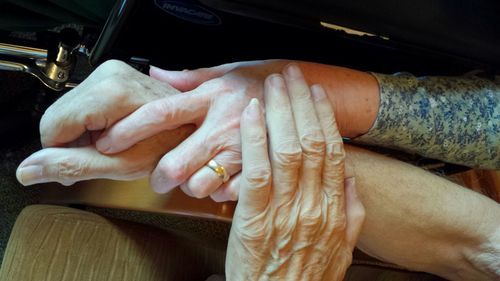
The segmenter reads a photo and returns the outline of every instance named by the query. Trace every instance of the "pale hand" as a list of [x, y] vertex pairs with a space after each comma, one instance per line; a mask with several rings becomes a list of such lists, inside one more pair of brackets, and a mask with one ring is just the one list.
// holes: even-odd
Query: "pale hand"
[[[171, 130], [185, 124], [194, 124], [198, 129], [187, 139], [161, 159], [151, 176], [151, 184], [154, 190], [162, 194], [180, 185], [182, 190], [189, 195], [199, 198], [210, 196], [216, 201], [237, 200], [241, 166], [241, 150], [239, 129], [241, 113], [252, 97], [262, 99], [264, 78], [269, 74], [281, 70], [286, 61], [273, 60], [235, 63], [190, 71], [167, 71], [152, 67], [150, 71], [150, 76], [170, 84], [185, 93], [168, 97], [146, 104], [129, 116], [121, 120], [105, 132], [97, 142], [97, 148], [102, 152], [110, 155], [126, 150], [134, 144], [166, 130]], [[226, 184], [206, 165], [212, 159], [224, 167], [231, 177]]]
[[262, 111], [256, 100], [252, 101], [242, 114], [241, 123], [242, 157], [243, 169], [238, 203], [234, 217], [229, 240], [226, 261], [226, 278], [231, 281], [266, 280], [341, 280], [352, 260], [352, 253], [364, 219], [364, 209], [355, 192], [353, 180], [347, 180], [344, 187], [344, 162], [345, 154], [332, 109], [321, 86], [312, 86], [312, 95], [297, 66], [292, 65], [285, 70], [284, 77], [275, 74], [266, 80], [265, 89], [266, 117], [269, 141], [266, 140], [266, 127]]
[[161, 82], [139, 72], [122, 62], [112, 60], [104, 63], [95, 70], [88, 78], [77, 87], [63, 96], [47, 109], [41, 120], [40, 127], [41, 142], [44, 148], [30, 156], [20, 164], [17, 173], [18, 180], [24, 185], [29, 185], [46, 182], [58, 182], [65, 185], [69, 185], [82, 180], [97, 178], [104, 178], [122, 180], [130, 180], [148, 176], [164, 153], [172, 149], [183, 140], [194, 130], [194, 126], [186, 126], [174, 131], [165, 131], [134, 146], [124, 152], [110, 156], [99, 153], [95, 147], [95, 143], [101, 132], [146, 103], [167, 96], [171, 96], [180, 92], [166, 84]]

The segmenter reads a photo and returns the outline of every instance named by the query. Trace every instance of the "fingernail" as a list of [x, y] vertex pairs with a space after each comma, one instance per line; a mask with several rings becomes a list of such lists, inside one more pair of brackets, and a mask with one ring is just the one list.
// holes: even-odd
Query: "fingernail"
[[270, 82], [272, 86], [276, 88], [280, 88], [284, 85], [284, 81], [281, 75], [277, 74], [274, 74], [270, 76]]
[[260, 115], [260, 103], [258, 99], [256, 98], [252, 98], [248, 106], [247, 107], [247, 113], [250, 118], [254, 119], [258, 119]]
[[314, 101], [321, 101], [325, 99], [326, 97], [326, 95], [322, 86], [318, 84], [316, 84], [311, 87], [311, 93], [313, 97]]
[[110, 153], [111, 151], [111, 141], [109, 137], [103, 137], [96, 142], [96, 149], [102, 153]]
[[38, 165], [31, 165], [33, 166], [28, 166], [19, 168], [16, 172], [16, 176], [18, 181], [23, 185], [25, 186], [34, 184], [40, 182], [43, 178], [43, 167]]
[[293, 64], [288, 65], [286, 71], [289, 77], [294, 78], [300, 78], [302, 75], [300, 69], [297, 64], [291, 63]]
[[339, 156], [343, 154], [343, 143], [333, 143], [333, 148], [332, 146], [333, 151], [332, 149], [334, 155], [339, 155]]

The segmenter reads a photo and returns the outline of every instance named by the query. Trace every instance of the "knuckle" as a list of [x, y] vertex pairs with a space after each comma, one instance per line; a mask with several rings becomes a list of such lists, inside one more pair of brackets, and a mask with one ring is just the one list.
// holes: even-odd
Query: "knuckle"
[[90, 112], [82, 112], [82, 118], [83, 124], [87, 129], [91, 123], [92, 124], [93, 124], [95, 120], [95, 115]]
[[129, 71], [131, 67], [129, 65], [122, 61], [114, 59], [112, 59], [106, 61], [99, 66], [96, 70], [97, 71], [109, 74], [116, 74], [124, 72]]
[[[107, 95], [112, 96], [115, 100], [120, 101], [120, 100], [128, 97], [128, 92], [127, 81], [121, 78], [121, 77], [117, 75], [113, 75], [101, 80], [100, 84], [101, 88], [102, 88], [106, 89]], [[99, 95], [103, 94], [103, 91], [95, 91], [95, 93]]]
[[[335, 187], [335, 191], [332, 191], [328, 192], [329, 198], [332, 199], [337, 199], [341, 197], [342, 191], [341, 193], [341, 188], [337, 187], [342, 187], [344, 184], [343, 175], [344, 177], [344, 171], [339, 169], [331, 169], [331, 168], [327, 171], [326, 171], [323, 177], [323, 183], [328, 186], [331, 187]], [[330, 167], [326, 167], [327, 170]]]
[[93, 112], [84, 111], [80, 113], [81, 115], [81, 119], [78, 119], [84, 122], [80, 125], [83, 125], [86, 130], [92, 131], [96, 130], [100, 130], [104, 128], [109, 124], [106, 123], [108, 123], [105, 116], [101, 114], [94, 112]]
[[323, 157], [325, 150], [325, 141], [323, 136], [321, 132], [319, 131], [314, 130], [314, 131], [303, 134], [300, 138], [300, 140], [302, 147], [304, 153], [313, 156]]
[[[256, 166], [247, 167], [247, 168], [242, 171], [244, 171], [243, 176], [248, 186], [255, 188], [261, 188], [267, 186], [271, 183], [271, 177], [272, 175], [270, 167], [267, 165], [254, 165]], [[233, 198], [236, 198], [237, 196], [235, 193]]]
[[163, 99], [161, 100], [153, 101], [145, 106], [144, 109], [145, 110], [144, 114], [151, 118], [153, 122], [158, 124], [166, 122], [173, 119], [173, 117], [177, 114], [176, 107], [172, 105], [172, 102], [168, 99]]
[[89, 170], [87, 163], [78, 160], [71, 157], [66, 157], [62, 159], [57, 163], [57, 175], [56, 175], [58, 179], [64, 182], [71, 182], [73, 179], [80, 178], [88, 174]]
[[312, 208], [302, 209], [301, 211], [301, 215], [300, 213], [301, 219], [301, 223], [302, 225], [315, 228], [323, 224], [323, 223], [326, 218], [321, 209], [322, 208], [310, 207]]
[[245, 139], [245, 141], [253, 146], [258, 147], [262, 147], [267, 145], [267, 140], [264, 131], [259, 130], [258, 132], [253, 132], [247, 135]]
[[332, 231], [337, 233], [346, 231], [347, 225], [347, 217], [344, 211], [343, 213], [335, 214], [331, 217], [334, 217], [327, 223], [330, 224], [332, 227]]
[[274, 163], [280, 166], [289, 167], [295, 168], [301, 166], [302, 156], [302, 150], [299, 144], [295, 141], [284, 141], [279, 144], [273, 151], [272, 156]]
[[236, 87], [234, 79], [230, 78], [232, 77], [225, 76], [223, 76], [219, 78], [216, 78], [214, 82], [217, 83], [217, 86], [221, 87], [226, 90], [230, 90]]
[[205, 178], [202, 179], [194, 177], [190, 177], [184, 185], [190, 192], [193, 197], [200, 199], [207, 197], [212, 194], [211, 193], [211, 182]]
[[[225, 95], [225, 94], [233, 92], [241, 86], [236, 83], [238, 82], [231, 79], [228, 77], [222, 76], [224, 77], [218, 77], [203, 83], [201, 86], [211, 92], [215, 93], [215, 96]], [[210, 91], [210, 89], [218, 89], [215, 91]]]
[[175, 182], [180, 183], [184, 182], [187, 178], [188, 174], [184, 165], [176, 165], [174, 168], [173, 166], [167, 163], [163, 162], [158, 165], [158, 169], [162, 176]]
[[208, 196], [209, 195], [208, 191], [200, 186], [188, 186], [188, 188], [191, 192], [191, 193], [194, 197], [198, 199], [202, 199]]
[[89, 111], [96, 111], [95, 107], [96, 108], [108, 108], [110, 109], [115, 108], [127, 103], [127, 98], [126, 89], [119, 79], [114, 77], [108, 77], [99, 81], [88, 90], [86, 94], [81, 96], [79, 102], [86, 107], [84, 110]]
[[102, 107], [106, 107], [110, 109], [125, 108], [135, 109], [145, 103], [141, 97], [141, 95], [135, 95], [133, 82], [116, 75], [102, 80], [89, 94], [87, 104], [96, 105]]
[[327, 163], [331, 163], [333, 165], [338, 165], [344, 162], [346, 156], [344, 148], [342, 142], [333, 142], [335, 143], [330, 143], [326, 145], [326, 155]]
[[220, 128], [214, 128], [214, 130], [204, 136], [202, 136], [203, 140], [201, 147], [208, 152], [213, 154], [218, 153], [224, 151], [226, 152], [235, 151], [235, 153], [227, 154], [223, 161], [228, 162], [228, 164], [239, 164], [241, 159], [241, 149], [239, 135], [238, 137], [239, 132], [230, 128], [228, 124], [220, 125]]

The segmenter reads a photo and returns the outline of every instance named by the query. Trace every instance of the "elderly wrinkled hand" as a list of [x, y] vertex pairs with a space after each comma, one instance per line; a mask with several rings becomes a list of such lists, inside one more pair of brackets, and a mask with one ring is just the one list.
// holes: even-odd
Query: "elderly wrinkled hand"
[[346, 180], [344, 193], [344, 153], [342, 141], [336, 125], [332, 108], [320, 86], [313, 86], [310, 91], [297, 68], [292, 68], [286, 76], [273, 75], [265, 81], [266, 118], [269, 138], [267, 142], [263, 113], [255, 98], [241, 115], [242, 162], [243, 166], [239, 198], [230, 235], [226, 260], [226, 280], [341, 280], [352, 259], [352, 253], [364, 219], [364, 209], [355, 192], [353, 180]]
[[[153, 189], [162, 194], [180, 185], [182, 190], [189, 195], [200, 198], [210, 195], [215, 201], [236, 200], [240, 178], [241, 162], [241, 151], [239, 126], [241, 113], [251, 98], [263, 98], [263, 82], [266, 76], [283, 68], [285, 61], [257, 61], [252, 62], [226, 64], [221, 66], [190, 71], [166, 71], [151, 67], [150, 74], [153, 78], [166, 82], [184, 92], [182, 95], [175, 95], [148, 103], [129, 116], [121, 120], [105, 132], [97, 142], [98, 150], [109, 155], [126, 150], [134, 144], [166, 130], [171, 130], [185, 124], [194, 124], [198, 129], [176, 148], [166, 154], [160, 161], [152, 173], [150, 181]], [[225, 184], [220, 176], [206, 166], [211, 159], [225, 168], [231, 179]]]
[[81, 180], [99, 178], [129, 180], [148, 176], [164, 153], [170, 150], [183, 140], [193, 131], [193, 127], [186, 126], [174, 131], [167, 131], [143, 141], [126, 151], [112, 156], [99, 153], [95, 148], [95, 142], [99, 137], [101, 132], [148, 102], [179, 93], [178, 91], [166, 84], [142, 74], [121, 61], [109, 61], [104, 63], [93, 72], [88, 78], [77, 87], [63, 96], [47, 109], [40, 122], [40, 132], [43, 149], [33, 154], [21, 163], [17, 171], [17, 178], [22, 184], [27, 185], [45, 182], [57, 182], [68, 185]]

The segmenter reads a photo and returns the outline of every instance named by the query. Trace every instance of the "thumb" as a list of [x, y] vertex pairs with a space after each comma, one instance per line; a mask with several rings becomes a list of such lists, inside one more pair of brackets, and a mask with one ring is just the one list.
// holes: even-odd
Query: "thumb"
[[355, 183], [355, 179], [353, 177], [345, 179], [346, 209], [346, 216], [347, 220], [346, 235], [347, 241], [351, 248], [352, 251], [356, 245], [359, 236], [364, 222], [365, 216], [365, 209], [362, 203], [357, 194]]
[[147, 169], [141, 174], [137, 173], [132, 175], [128, 174], [126, 162], [103, 155], [98, 152], [91, 146], [86, 147], [70, 148], [45, 148], [33, 154], [22, 162], [19, 166], [16, 172], [16, 176], [19, 182], [25, 186], [42, 183], [53, 182], [57, 182], [64, 185], [71, 185], [79, 181], [99, 178], [120, 179], [125, 180], [147, 176]]
[[190, 70], [176, 71], [166, 70], [153, 66], [150, 67], [149, 73], [151, 77], [161, 82], [165, 82], [169, 84], [173, 87], [182, 92], [189, 91], [193, 90], [203, 83], [207, 81], [221, 76], [233, 69], [237, 66], [237, 63], [232, 63], [230, 64], [225, 64], [209, 68], [201, 68], [194, 70]]
[[64, 185], [70, 185], [79, 181], [93, 179], [132, 180], [148, 176], [163, 155], [174, 148], [191, 134], [195, 129], [191, 126], [184, 126], [174, 131], [166, 131], [145, 140], [131, 148], [121, 153], [112, 156], [99, 153], [93, 146], [70, 148], [46, 148], [36, 152], [23, 161], [19, 166], [16, 172], [17, 180], [24, 185], [31, 185], [39, 183], [54, 182], [58, 182]]

